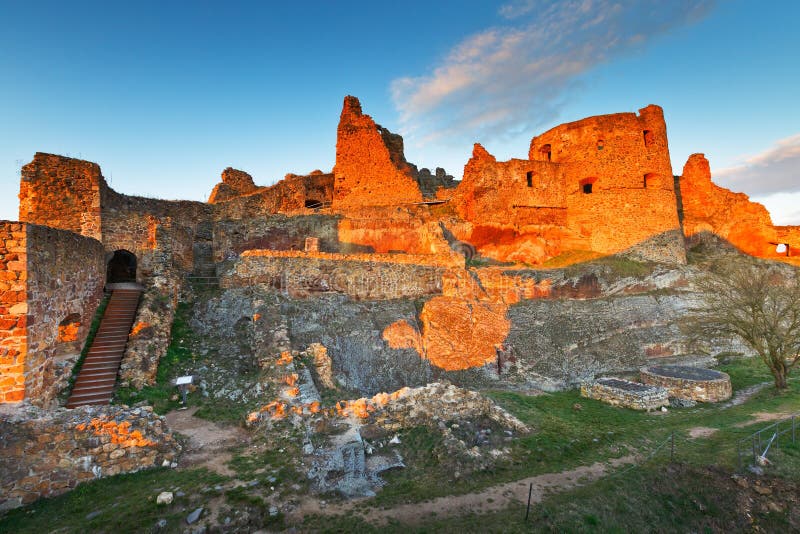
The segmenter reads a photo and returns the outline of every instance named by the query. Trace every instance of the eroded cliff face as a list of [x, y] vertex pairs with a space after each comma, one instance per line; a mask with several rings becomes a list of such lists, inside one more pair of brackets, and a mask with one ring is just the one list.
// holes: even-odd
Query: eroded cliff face
[[386, 205], [401, 205], [423, 201], [415, 176], [416, 170], [406, 162], [403, 152], [403, 142], [401, 137], [377, 125], [369, 115], [363, 114], [359, 100], [352, 96], [346, 96], [344, 103], [337, 132], [336, 161], [334, 168], [335, 181], [333, 207], [337, 209], [344, 209], [363, 206]]

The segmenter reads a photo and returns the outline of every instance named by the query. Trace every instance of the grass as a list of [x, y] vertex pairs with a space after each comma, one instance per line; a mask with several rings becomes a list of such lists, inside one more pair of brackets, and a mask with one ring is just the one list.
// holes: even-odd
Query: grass
[[[192, 508], [203, 505], [198, 500], [201, 490], [226, 481], [224, 477], [203, 469], [183, 470], [173, 470], [160, 468], [141, 472], [111, 477], [79, 485], [75, 490], [57, 497], [40, 500], [29, 506], [11, 511], [0, 518], [0, 532], [31, 533], [37, 534], [56, 530], [61, 533], [106, 532], [144, 532], [153, 530], [157, 520], [166, 519], [168, 524], [164, 531], [178, 531], [183, 526], [182, 521]], [[177, 491], [177, 487], [187, 495], [176, 498], [171, 505], [156, 505], [155, 498], [162, 491]], [[92, 512], [101, 512], [96, 517], [86, 519]]]
[[[438, 432], [422, 427], [401, 432], [402, 452], [408, 468], [386, 474], [387, 485], [373, 501], [375, 505], [390, 505], [403, 502], [416, 502], [446, 495], [467, 493], [495, 484], [544, 473], [555, 472], [631, 454], [648, 454], [675, 433], [677, 458], [696, 465], [714, 463], [733, 468], [738, 465], [736, 441], [767, 425], [763, 423], [750, 423], [754, 412], [800, 412], [800, 381], [793, 380], [788, 392], [778, 392], [769, 386], [744, 404], [723, 409], [718, 405], [698, 404], [696, 408], [649, 413], [611, 407], [598, 401], [582, 398], [576, 390], [536, 396], [504, 391], [488, 392], [489, 396], [535, 430], [529, 435], [520, 437], [511, 443], [511, 460], [497, 464], [490, 472], [478, 472], [462, 479], [453, 479], [456, 460], [446, 455]], [[719, 369], [731, 374], [734, 391], [769, 380], [771, 376], [765, 366], [755, 359], [735, 360]], [[691, 427], [708, 427], [718, 429], [711, 437], [690, 440], [688, 432]], [[572, 407], [580, 404], [579, 411]]]
[[166, 352], [160, 360], [156, 377], [156, 384], [152, 386], [146, 386], [139, 391], [132, 387], [118, 388], [115, 394], [114, 402], [118, 404], [131, 404], [142, 401], [147, 401], [157, 413], [162, 414], [179, 407], [179, 400], [172, 400], [178, 391], [170, 382], [177, 375], [180, 364], [193, 360], [193, 355], [186, 341], [193, 333], [189, 325], [191, 309], [189, 304], [181, 303], [176, 310], [171, 333], [171, 342]]

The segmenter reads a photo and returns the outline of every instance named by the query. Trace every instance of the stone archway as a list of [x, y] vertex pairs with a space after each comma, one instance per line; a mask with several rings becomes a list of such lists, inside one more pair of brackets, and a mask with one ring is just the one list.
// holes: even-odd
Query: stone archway
[[107, 283], [136, 282], [137, 266], [137, 258], [132, 252], [122, 249], [115, 251], [107, 266]]

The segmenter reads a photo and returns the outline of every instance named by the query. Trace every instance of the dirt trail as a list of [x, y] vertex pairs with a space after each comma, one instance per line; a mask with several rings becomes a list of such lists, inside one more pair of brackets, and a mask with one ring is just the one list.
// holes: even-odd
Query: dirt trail
[[299, 519], [308, 514], [336, 515], [350, 512], [360, 516], [371, 525], [382, 525], [394, 520], [413, 525], [433, 517], [439, 518], [465, 515], [469, 513], [484, 513], [504, 509], [515, 503], [523, 503], [527, 501], [529, 486], [533, 485], [531, 503], [540, 502], [547, 494], [565, 491], [599, 479], [607, 473], [609, 466], [616, 467], [635, 462], [635, 456], [627, 456], [622, 458], [611, 460], [607, 463], [596, 463], [557, 473], [547, 473], [487, 488], [482, 491], [463, 495], [447, 496], [419, 503], [403, 504], [387, 509], [354, 509], [360, 502], [354, 501], [320, 508], [318, 500], [304, 500], [290, 515], [292, 519]]
[[226, 465], [232, 458], [231, 450], [234, 446], [249, 442], [249, 435], [244, 429], [231, 425], [225, 426], [193, 416], [198, 407], [194, 407], [186, 410], [178, 410], [170, 412], [165, 415], [169, 428], [189, 438], [180, 460], [180, 467], [205, 467], [224, 476], [235, 476], [234, 472]]

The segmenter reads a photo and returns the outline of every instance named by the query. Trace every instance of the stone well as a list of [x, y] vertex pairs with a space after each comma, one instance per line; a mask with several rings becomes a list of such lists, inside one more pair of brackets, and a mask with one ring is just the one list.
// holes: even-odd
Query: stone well
[[676, 365], [659, 365], [646, 368], [641, 371], [641, 381], [646, 384], [663, 387], [668, 390], [671, 397], [694, 400], [700, 402], [719, 402], [730, 398], [732, 394], [730, 378], [726, 373], [709, 369]]
[[581, 385], [581, 395], [588, 398], [598, 400], [614, 406], [620, 406], [638, 410], [653, 410], [669, 404], [669, 393], [665, 388], [657, 386], [639, 383], [617, 378], [601, 378], [592, 383]]

